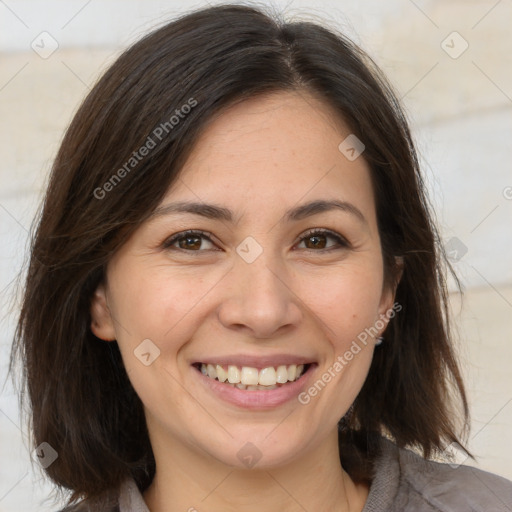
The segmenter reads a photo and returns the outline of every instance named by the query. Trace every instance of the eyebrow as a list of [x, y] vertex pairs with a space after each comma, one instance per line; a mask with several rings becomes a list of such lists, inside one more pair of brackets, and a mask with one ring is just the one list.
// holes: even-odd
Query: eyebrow
[[[231, 223], [235, 222], [233, 212], [226, 208], [218, 205], [196, 202], [173, 202], [159, 207], [155, 209], [150, 218], [160, 217], [177, 213], [188, 213], [198, 215], [210, 219], [227, 221]], [[339, 210], [349, 214], [356, 218], [362, 223], [368, 225], [368, 222], [360, 210], [353, 204], [345, 201], [335, 200], [315, 200], [305, 204], [295, 207], [285, 213], [284, 220], [288, 222], [297, 221], [317, 214], [334, 210]], [[237, 218], [236, 223], [241, 219]]]

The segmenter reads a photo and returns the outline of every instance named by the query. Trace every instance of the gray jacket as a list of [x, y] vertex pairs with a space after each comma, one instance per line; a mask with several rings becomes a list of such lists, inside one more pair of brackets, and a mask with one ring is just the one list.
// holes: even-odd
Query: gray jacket
[[[383, 437], [380, 442], [382, 450], [374, 465], [374, 474], [369, 493], [363, 512], [512, 512], [512, 482], [497, 475], [469, 466], [458, 466], [426, 460], [410, 450], [397, 448], [395, 444]], [[119, 495], [118, 503], [112, 508], [104, 509], [110, 512], [150, 512], [146, 505], [140, 492], [133, 480], [128, 478], [122, 486]], [[90, 510], [79, 505], [61, 512], [83, 512]]]

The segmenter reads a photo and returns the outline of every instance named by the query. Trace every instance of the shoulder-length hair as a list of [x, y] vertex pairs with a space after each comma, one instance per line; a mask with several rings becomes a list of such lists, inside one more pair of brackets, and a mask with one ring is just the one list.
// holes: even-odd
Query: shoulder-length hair
[[[10, 370], [21, 360], [23, 389], [28, 391], [33, 446], [47, 441], [58, 453], [58, 458], [45, 471], [60, 489], [72, 490], [69, 504], [81, 498], [93, 499], [117, 488], [130, 475], [143, 492], [151, 483], [156, 468], [141, 402], [128, 378], [116, 343], [105, 343], [90, 332], [90, 301], [110, 258], [161, 202], [205, 126], [228, 106], [245, 99], [277, 91], [301, 91], [319, 96], [365, 145], [363, 157], [370, 167], [384, 264], [385, 285], [396, 287], [395, 299], [403, 309], [387, 325], [384, 344], [375, 351], [368, 376], [355, 401], [353, 411], [340, 430], [340, 459], [355, 479], [369, 479], [375, 454], [375, 432], [391, 436], [400, 447], [417, 447], [427, 458], [451, 442], [460, 442], [454, 418], [461, 417], [465, 432], [469, 422], [468, 406], [450, 332], [446, 272], [448, 267], [460, 289], [460, 284], [446, 256], [433, 219], [408, 124], [395, 93], [373, 61], [362, 50], [337, 31], [311, 22], [286, 22], [253, 6], [221, 5], [191, 12], [151, 32], [125, 51], [104, 74], [83, 101], [66, 132], [52, 168], [50, 180], [33, 235], [19, 321], [15, 333]], [[403, 275], [398, 283], [396, 257], [403, 259]], [[148, 138], [157, 143], [140, 159], [141, 147], [151, 145]], [[462, 406], [462, 415], [454, 415], [455, 397]]]

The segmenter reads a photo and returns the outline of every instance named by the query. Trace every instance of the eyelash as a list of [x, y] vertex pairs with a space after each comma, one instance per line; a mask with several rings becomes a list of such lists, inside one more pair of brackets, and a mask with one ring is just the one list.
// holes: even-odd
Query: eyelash
[[[338, 250], [341, 248], [347, 248], [351, 246], [344, 238], [332, 231], [321, 228], [313, 228], [304, 233], [298, 243], [300, 243], [306, 239], [317, 235], [321, 235], [332, 238], [336, 241], [339, 247], [334, 246], [326, 249], [305, 249], [306, 251], [313, 252], [328, 252], [334, 250]], [[176, 250], [188, 253], [200, 253], [208, 250], [190, 250], [174, 247], [173, 249], [172, 245], [181, 240], [192, 236], [204, 238], [213, 244], [210, 233], [198, 230], [188, 230], [174, 235], [167, 239], [162, 244], [162, 248], [167, 249]]]

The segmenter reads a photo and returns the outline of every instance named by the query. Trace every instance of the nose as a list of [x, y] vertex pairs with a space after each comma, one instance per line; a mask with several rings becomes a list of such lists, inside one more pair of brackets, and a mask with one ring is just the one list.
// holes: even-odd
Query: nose
[[297, 327], [302, 319], [301, 301], [294, 291], [288, 275], [283, 266], [278, 264], [274, 260], [271, 265], [264, 251], [254, 262], [248, 263], [241, 258], [237, 259], [228, 277], [229, 285], [224, 288], [224, 293], [218, 311], [218, 318], [224, 327], [241, 331], [247, 331], [247, 335], [253, 338], [270, 338], [276, 336], [278, 332]]

